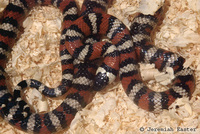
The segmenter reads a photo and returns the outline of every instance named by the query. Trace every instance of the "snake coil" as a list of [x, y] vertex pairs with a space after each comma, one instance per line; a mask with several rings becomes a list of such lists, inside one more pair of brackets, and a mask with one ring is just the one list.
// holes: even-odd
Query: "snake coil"
[[[113, 82], [118, 74], [118, 72], [124, 89], [130, 99], [134, 101], [138, 106], [146, 110], [158, 113], [163, 109], [167, 109], [177, 98], [185, 96], [191, 96], [194, 90], [195, 85], [193, 71], [189, 68], [183, 68], [184, 58], [174, 53], [155, 47], [152, 41], [151, 36], [152, 31], [156, 25], [162, 13], [162, 8], [157, 11], [154, 16], [150, 15], [146, 15], [139, 13], [133, 20], [130, 31], [122, 22], [115, 17], [105, 13], [108, 6], [113, 0], [85, 0], [79, 14], [76, 4], [74, 0], [11, 0], [3, 12], [3, 17], [0, 26], [0, 112], [2, 117], [17, 128], [25, 131], [37, 133], [49, 133], [56, 132], [70, 125], [77, 112], [90, 103], [94, 95], [94, 90], [98, 91], [103, 89], [106, 85]], [[62, 69], [62, 79], [60, 85], [56, 88], [49, 88], [42, 83], [33, 79], [21, 81], [15, 88], [12, 96], [8, 91], [6, 83], [6, 73], [4, 70], [7, 60], [7, 56], [10, 52], [13, 46], [20, 27], [27, 13], [34, 7], [39, 5], [40, 6], [52, 5], [57, 8], [59, 8], [63, 15], [62, 30], [60, 44], [60, 53]], [[140, 75], [139, 66], [138, 62], [150, 63], [154, 63], [158, 70], [163, 71], [168, 67], [172, 67], [174, 71], [175, 77], [169, 90], [162, 92], [156, 92], [151, 90], [144, 84]], [[44, 114], [32, 113], [29, 107], [25, 101], [21, 99], [20, 92], [27, 87], [37, 88], [43, 95], [50, 97], [57, 97], [67, 93], [65, 100], [54, 110]], [[97, 69], [96, 60], [101, 57], [105, 58], [102, 63]], [[100, 36], [106, 36], [110, 41], [102, 41]]]

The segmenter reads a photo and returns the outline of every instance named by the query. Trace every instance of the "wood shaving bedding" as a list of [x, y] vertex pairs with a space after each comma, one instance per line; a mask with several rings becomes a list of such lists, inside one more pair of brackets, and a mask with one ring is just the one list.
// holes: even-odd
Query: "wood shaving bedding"
[[[110, 85], [104, 90], [96, 94], [92, 102], [85, 108], [81, 111], [77, 113], [75, 118], [72, 122], [69, 129], [58, 133], [63, 134], [105, 134], [125, 134], [142, 133], [143, 129], [145, 133], [185, 133], [187, 129], [191, 129], [188, 133], [196, 134], [200, 133], [200, 30], [199, 26], [200, 20], [200, 0], [167, 0], [170, 4], [168, 10], [159, 31], [156, 32], [155, 39], [155, 44], [159, 47], [178, 53], [186, 58], [185, 67], [189, 66], [195, 70], [196, 82], [196, 89], [191, 100], [184, 98], [178, 99], [171, 105], [169, 110], [165, 110], [160, 114], [154, 114], [143, 110], [139, 108], [128, 98], [124, 92], [120, 82], [116, 82]], [[32, 78], [41, 81], [46, 85], [52, 87], [56, 87], [59, 83], [61, 79], [61, 67], [59, 53], [59, 44], [62, 15], [59, 10], [50, 6], [48, 7], [37, 7], [32, 10], [23, 24], [24, 32], [13, 48], [12, 56], [8, 62], [6, 70], [10, 77], [9, 81], [13, 87], [19, 82], [24, 79], [28, 79]], [[118, 17], [121, 20], [129, 27], [135, 13], [139, 11], [145, 13], [153, 14], [163, 1], [164, 0], [115, 0], [113, 5], [109, 8], [108, 13]], [[166, 89], [166, 84], [168, 84], [173, 77], [173, 71], [169, 68], [167, 73], [158, 72], [153, 65], [140, 64], [143, 78], [151, 89], [158, 91], [162, 91]], [[33, 107], [36, 112], [43, 112], [55, 109], [61, 103], [63, 98], [57, 100], [44, 97], [35, 89], [25, 90], [25, 96], [27, 100]], [[0, 120], [0, 134], [24, 134], [26, 133], [16, 129], [1, 119]], [[0, 0], [0, 13], [4, 9], [8, 1], [9, 0]], [[77, 0], [78, 5], [82, 5], [83, 0]], [[147, 74], [150, 70], [154, 73]], [[163, 77], [162, 82], [158, 78]]]

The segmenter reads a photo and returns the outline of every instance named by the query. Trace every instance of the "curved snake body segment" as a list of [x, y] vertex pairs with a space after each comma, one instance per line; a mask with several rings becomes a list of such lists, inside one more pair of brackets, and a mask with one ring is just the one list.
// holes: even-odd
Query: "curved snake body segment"
[[[19, 119], [21, 118], [28, 113], [29, 113], [30, 109], [22, 99], [21, 101], [21, 94], [20, 96], [21, 89], [28, 87], [36, 88], [38, 90], [44, 95], [51, 97], [56, 97], [64, 94], [70, 87], [72, 82], [73, 76], [73, 59], [69, 53], [65, 48], [66, 47], [60, 47], [60, 52], [62, 68], [63, 72], [62, 73], [62, 80], [60, 85], [56, 88], [49, 88], [40, 82], [36, 80], [31, 79], [20, 82], [14, 90], [14, 97], [12, 101], [16, 101], [22, 107], [16, 111], [14, 117]], [[91, 55], [90, 60], [93, 60], [102, 56], [105, 58], [103, 63], [102, 64], [98, 69], [96, 73], [97, 75], [94, 80], [98, 85], [99, 86], [94, 89], [101, 89], [107, 85], [107, 84], [112, 82], [114, 81], [117, 74], [115, 71], [115, 75], [110, 74], [108, 71], [112, 70], [107, 66], [109, 65], [118, 67], [118, 62], [119, 58], [118, 56], [118, 52], [116, 49], [116, 47], [107, 42], [97, 42], [101, 40], [96, 36], [86, 37], [84, 44], [88, 44], [85, 47], [89, 46], [92, 51]], [[77, 18], [77, 9], [75, 1], [71, 1], [65, 8], [63, 27], [64, 25], [63, 30], [61, 38], [61, 42], [62, 46], [64, 44], [64, 40], [63, 38], [65, 34], [66, 30], [71, 23], [71, 22]], [[96, 12], [102, 12], [106, 11], [107, 7], [106, 3], [111, 3], [111, 1], [104, 0], [106, 1], [98, 0], [95, 1], [85, 0], [83, 6], [87, 6], [86, 11], [82, 9], [81, 11], [85, 13]], [[92, 11], [96, 4], [97, 6], [99, 2], [102, 6], [98, 8], [98, 10]], [[100, 81], [101, 83], [98, 82]]]
[[[84, 38], [83, 37], [95, 34], [108, 36], [106, 37], [109, 38], [113, 45], [115, 45], [119, 51], [119, 56], [122, 57], [119, 62], [121, 62], [121, 65], [126, 64], [127, 60], [126, 62], [125, 60], [129, 59], [129, 63], [130, 62], [134, 61], [134, 52], [132, 40], [129, 32], [125, 25], [120, 21], [116, 18], [112, 16], [107, 14], [95, 13], [90, 13], [79, 18], [75, 21], [73, 23], [67, 30], [66, 35], [66, 41], [65, 45], [71, 55], [74, 55], [75, 50], [79, 49], [80, 48], [85, 45], [80, 41]], [[112, 77], [116, 76], [119, 66], [114, 65], [111, 61], [109, 66], [107, 63], [107, 72], [109, 73], [108, 78], [108, 79], [112, 79]], [[97, 75], [96, 79], [98, 80], [94, 83], [94, 88], [95, 86], [96, 90], [100, 90], [102, 88], [97, 88], [101, 85], [103, 85], [101, 79]], [[109, 55], [111, 59], [117, 58], [116, 54], [111, 51]], [[91, 25], [92, 22], [96, 21], [95, 25]], [[94, 18], [92, 19], [89, 18]]]
[[[62, 95], [68, 91], [72, 83], [73, 75], [73, 59], [66, 49], [62, 47], [60, 47], [60, 51], [62, 70], [62, 77], [61, 84], [56, 88], [50, 88], [46, 86], [40, 82], [36, 80], [31, 79], [22, 81], [18, 84], [14, 90], [14, 96], [13, 101], [20, 101], [18, 102], [24, 104], [24, 103], [23, 99], [21, 102], [21, 97], [20, 93], [22, 88], [23, 89], [29, 87], [35, 88], [40, 91], [43, 95], [50, 97], [57, 97]], [[60, 43], [64, 45], [65, 40], [63, 39], [66, 30], [74, 20], [78, 18], [78, 10], [75, 1], [69, 1], [67, 5], [63, 7], [64, 11], [63, 12], [64, 16], [63, 23], [63, 30]], [[81, 12], [84, 12], [85, 14], [91, 12], [96, 12], [92, 10], [94, 9], [93, 8], [102, 3], [104, 3], [95, 11], [102, 12], [106, 11], [107, 3], [110, 1], [104, 0], [106, 1], [99, 0], [93, 1], [87, 0], [85, 1], [84, 2]], [[92, 37], [88, 37], [88, 39], [85, 39], [85, 44], [93, 39], [93, 43], [97, 44], [93, 46], [98, 46], [93, 50], [100, 50], [99, 43], [95, 43], [98, 41]], [[29, 107], [27, 106], [23, 106], [27, 109], [20, 109], [25, 112], [25, 111], [29, 112]], [[60, 3], [58, 2], [54, 2], [53, 5], [57, 5]], [[109, 63], [112, 60], [104, 60]], [[90, 46], [94, 45], [90, 43]], [[103, 69], [106, 64], [103, 66], [102, 64]], [[98, 73], [100, 71], [97, 71], [97, 75]], [[102, 53], [100, 52], [98, 51], [98, 53]], [[17, 115], [20, 116], [21, 118], [21, 115]], [[83, 7], [87, 7], [85, 8], [83, 8]], [[97, 58], [97, 57], [98, 56], [94, 57]], [[108, 75], [103, 76], [106, 77], [106, 76]], [[83, 13], [81, 14], [84, 15]], [[109, 45], [104, 45], [107, 46]], [[112, 63], [114, 62], [113, 60]]]
[[[11, 117], [16, 120], [17, 119], [22, 119], [26, 117], [31, 114], [28, 104], [21, 99], [21, 95], [20, 93], [22, 89], [29, 87], [35, 88], [41, 92], [43, 94], [50, 97], [56, 97], [62, 95], [67, 92], [70, 88], [72, 84], [74, 70], [73, 69], [73, 59], [71, 55], [69, 54], [67, 50], [62, 50], [60, 49], [61, 62], [62, 68], [62, 77], [61, 84], [56, 88], [49, 88], [40, 82], [36, 80], [31, 79], [22, 81], [15, 87], [13, 94], [13, 98], [11, 99], [12, 103], [10, 103], [10, 108], [4, 110], [4, 114]], [[24, 14], [34, 6], [39, 5], [37, 4], [44, 5], [54, 5], [55, 7], [59, 7], [59, 8], [63, 14], [63, 25], [69, 25], [72, 21], [73, 20], [77, 19], [77, 13], [78, 13], [75, 1], [73, 0], [69, 0], [67, 1], [45, 1], [42, 3], [35, 3], [31, 1], [29, 2], [31, 3], [25, 3], [26, 1], [23, 3], [29, 5], [26, 10], [25, 8], [24, 10]], [[11, 1], [5, 10], [5, 12], [10, 9], [7, 9], [8, 7], [13, 5], [19, 8], [22, 6], [22, 7], [26, 7], [24, 4], [24, 6], [19, 4], [19, 1]], [[20, 22], [18, 22], [18, 25], [20, 25]], [[68, 11], [74, 11], [72, 12], [68, 13], [70, 12]], [[62, 6], [59, 5], [61, 4]], [[4, 14], [7, 15], [6, 13]], [[3, 17], [6, 18], [8, 17]]]
[[[79, 58], [82, 57], [84, 62], [92, 61], [98, 58], [103, 57], [104, 60], [103, 60], [101, 64], [98, 68], [96, 72], [96, 75], [94, 79], [94, 84], [95, 82], [94, 89], [96, 90], [100, 90], [104, 88], [107, 85], [113, 82], [115, 79], [116, 78], [119, 67], [119, 54], [117, 49], [116, 46], [115, 46], [108, 42], [98, 40], [98, 38], [96, 41], [97, 36], [92, 36], [92, 38], [88, 37], [84, 44], [84, 49], [80, 52], [78, 53], [83, 53], [83, 55], [81, 56], [79, 56]], [[89, 56], [89, 60], [86, 55], [87, 54], [91, 56]]]
[[[155, 14], [154, 16], [150, 15], [146, 15], [139, 13], [134, 19], [131, 26], [131, 32], [135, 49], [136, 49], [137, 59], [139, 62], [150, 63], [154, 63], [156, 68], [161, 71], [165, 71], [167, 67], [173, 68], [175, 77], [172, 82], [172, 84], [168, 90], [163, 92], [156, 92], [151, 90], [143, 84], [141, 77], [136, 75], [130, 79], [128, 84], [127, 81], [122, 79], [122, 83], [127, 83], [125, 88], [127, 95], [140, 107], [146, 110], [158, 113], [162, 111], [162, 109], [167, 109], [174, 102], [176, 98], [191, 96], [194, 91], [195, 83], [193, 71], [189, 68], [183, 68], [183, 64], [185, 60], [184, 58], [175, 53], [164, 50], [156, 47], [152, 41], [151, 34], [157, 23], [161, 17], [162, 11], [161, 7]], [[135, 66], [134, 66], [133, 68], [139, 68]]]
[[[62, 50], [60, 50], [61, 61], [62, 69], [62, 78], [61, 82], [59, 86], [55, 88], [49, 88], [39, 81], [31, 79], [29, 80], [25, 80], [19, 83], [16, 91], [15, 98], [20, 98], [19, 89], [23, 89], [27, 87], [30, 87], [35, 88], [40, 91], [43, 95], [50, 97], [57, 97], [62, 95], [66, 93], [69, 89], [71, 85], [73, 77], [73, 70], [72, 57], [70, 57], [69, 53], [65, 53], [65, 55], [64, 56]], [[71, 0], [72, 1], [69, 1], [67, 5], [62, 5], [64, 18], [63, 21], [63, 30], [60, 43], [63, 44], [64, 40], [65, 30], [69, 27], [72, 22], [78, 18], [78, 10], [75, 1]], [[94, 0], [96, 1], [90, 0], [85, 0], [83, 4], [81, 11], [81, 15], [83, 15], [92, 12], [106, 12], [107, 7], [107, 3], [111, 3], [112, 0]], [[83, 47], [83, 51], [86, 51], [86, 48], [90, 48], [90, 49], [92, 53], [87, 55], [91, 55], [89, 60], [93, 60], [102, 56], [109, 57], [105, 54], [105, 48], [106, 50], [108, 45], [106, 45], [103, 47], [102, 44], [104, 45], [105, 42], [98, 42], [100, 43], [92, 42], [96, 44], [94, 44], [94, 49], [92, 44], [89, 45], [84, 48]], [[114, 60], [116, 59], [107, 58], [101, 67], [102, 69], [107, 67], [105, 63], [111, 64], [115, 63], [116, 66], [118, 59]], [[110, 83], [114, 81], [115, 77], [111, 77], [113, 78], [108, 82]], [[51, 2], [55, 5], [60, 4], [59, 2], [53, 2], [55, 3]], [[113, 51], [117, 57], [118, 54], [117, 51]], [[106, 74], [103, 79], [108, 79], [107, 74]], [[116, 50], [114, 47], [109, 45], [111, 49], [113, 48]], [[82, 58], [83, 56], [85, 59], [85, 54], [82, 52], [83, 54]], [[79, 60], [84, 60], [80, 58], [81, 54], [80, 53]], [[89, 41], [89, 39], [86, 39], [85, 42]], [[104, 48], [104, 51], [102, 51], [101, 46], [103, 49]], [[81, 50], [78, 50], [79, 54]], [[100, 56], [98, 55], [97, 57], [97, 54], [101, 54]], [[108, 83], [104, 83], [105, 86]], [[103, 74], [99, 74], [98, 76], [102, 75]], [[59, 49], [65, 49], [63, 48], [59, 47], [61, 48]], [[98, 75], [99, 71], [97, 71]], [[95, 38], [94, 35], [93, 38]], [[105, 43], [108, 44], [109, 44], [110, 43]]]
[[[27, 0], [12, 0], [6, 8], [4, 14], [0, 28], [0, 46], [4, 53], [1, 53], [0, 71], [0, 82], [1, 86], [0, 91], [0, 111], [3, 118], [7, 120], [13, 125], [20, 129], [27, 131], [39, 133], [49, 133], [57, 131], [70, 125], [70, 123], [73, 119], [77, 111], [78, 111], [85, 107], [91, 100], [93, 93], [89, 90], [92, 85], [92, 81], [94, 78], [94, 74], [96, 70], [96, 65], [89, 63], [83, 63], [75, 61], [64, 47], [60, 47], [61, 62], [62, 66], [63, 74], [63, 78], [71, 78], [72, 72], [74, 79], [69, 82], [69, 85], [66, 85], [66, 79], [62, 79], [62, 85], [71, 86], [66, 98], [62, 104], [54, 110], [48, 113], [44, 114], [34, 114], [30, 112], [30, 109], [24, 101], [20, 97], [20, 90], [28, 86], [37, 88], [43, 92], [48, 91], [46, 95], [50, 96], [54, 94], [49, 89], [47, 90], [41, 84], [41, 83], [35, 80], [31, 80], [23, 81], [18, 84], [18, 88], [14, 92], [14, 99], [8, 91], [5, 80], [5, 74], [4, 70], [7, 58], [6, 59], [6, 54], [10, 52], [7, 51], [12, 48], [18, 30], [24, 17], [26, 12], [31, 8], [37, 5], [53, 5], [59, 8], [64, 15], [63, 25], [67, 28], [73, 20], [77, 19], [76, 4], [74, 0], [59, 1], [59, 0], [32, 1]], [[66, 43], [61, 40], [61, 44]], [[28, 112], [24, 116], [24, 112]]]
[[[73, 52], [73, 57], [83, 61], [92, 61], [101, 57], [105, 58], [101, 65], [98, 69], [96, 73], [96, 76], [94, 80], [95, 86], [94, 84], [94, 89], [99, 91], [100, 90], [101, 90], [107, 85], [113, 82], [116, 78], [118, 69], [119, 69], [119, 54], [117, 48], [109, 42], [105, 41], [100, 41], [101, 36], [98, 33], [90, 35], [93, 37], [87, 40], [92, 42], [90, 43], [85, 42], [81, 47], [76, 48]], [[91, 30], [97, 31], [96, 20], [99, 19], [94, 17], [96, 16], [91, 13], [98, 13], [105, 14], [109, 5], [110, 4], [111, 4], [113, 0], [85, 0], [82, 6], [81, 13], [80, 11], [81, 16], [84, 16], [88, 14], [88, 17], [84, 17], [87, 18], [83, 21], [88, 22], [86, 23], [90, 25]]]
[[[22, 129], [29, 132], [40, 133], [49, 133], [56, 132], [70, 125], [71, 122], [78, 111], [79, 111], [87, 105], [91, 100], [93, 96], [93, 94], [88, 90], [92, 85], [93, 80], [95, 71], [96, 71], [96, 65], [88, 63], [80, 63], [75, 61], [74, 66], [75, 69], [74, 74], [73, 85], [67, 93], [67, 98], [66, 96], [65, 100], [61, 103], [62, 104], [52, 111], [44, 114], [39, 114], [33, 113], [21, 120], [18, 120], [8, 119], [11, 124], [15, 126], [19, 129]], [[82, 80], [82, 83], [79, 81]], [[83, 83], [83, 79], [84, 77], [84, 81]]]
[[[11, 49], [14, 42], [14, 38], [17, 34], [13, 29], [13, 28], [17, 30], [25, 16], [24, 14], [28, 11], [33, 7], [37, 5], [53, 5], [59, 8], [64, 15], [63, 30], [61, 39], [61, 43], [60, 52], [63, 75], [62, 84], [58, 88], [52, 89], [48, 88], [37, 80], [27, 80], [20, 82], [14, 91], [14, 97], [8, 92], [7, 87], [5, 81], [5, 77], [3, 73], [5, 66], [6, 60], [6, 56], [1, 55], [2, 62], [1, 63], [2, 73], [1, 82], [2, 86], [0, 94], [1, 96], [0, 100], [1, 104], [1, 115], [13, 125], [20, 129], [27, 131], [38, 133], [48, 133], [58, 131], [62, 128], [64, 128], [70, 124], [76, 113], [88, 104], [93, 96], [93, 93], [89, 90], [93, 83], [94, 75], [97, 66], [92, 63], [94, 62], [88, 62], [84, 63], [80, 61], [73, 59], [67, 50], [65, 45], [65, 41], [62, 37], [66, 34], [66, 30], [71, 24], [73, 20], [77, 19], [77, 10], [75, 2], [72, 0], [64, 1], [50, 0], [40, 1], [16, 0], [12, 0], [6, 8], [4, 12], [4, 16], [1, 27], [0, 32], [1, 49], [8, 48], [8, 45]], [[66, 87], [71, 87], [67, 94], [67, 96], [63, 103], [57, 108], [50, 112], [45, 114], [41, 114], [31, 113], [30, 109], [26, 103], [22, 100], [20, 95], [21, 89], [25, 88], [28, 87], [33, 87], [37, 89], [42, 92], [45, 96], [53, 97], [61, 95], [65, 92]], [[104, 47], [102, 54], [106, 58], [105, 62], [111, 61], [113, 52], [114, 54], [117, 49], [106, 42], [100, 47]], [[99, 8], [98, 11], [103, 12], [107, 8]], [[7, 38], [12, 39], [10, 43]], [[85, 42], [89, 42], [86, 38]], [[71, 79], [73, 74], [73, 81]], [[105, 3], [108, 1], [102, 1]], [[92, 10], [87, 10], [90, 12]]]
[[[13, 90], [17, 93], [13, 95], [16, 95], [15, 98], [20, 97], [19, 95], [20, 89], [22, 89], [28, 87], [36, 88], [38, 90], [44, 95], [50, 97], [56, 97], [60, 96], [64, 94], [68, 91], [71, 86], [73, 78], [73, 60], [69, 53], [65, 52], [65, 50], [60, 50], [61, 63], [62, 67], [62, 79], [60, 85], [56, 88], [49, 88], [39, 81], [31, 79], [29, 80], [25, 80], [19, 83], [16, 90]], [[40, 4], [43, 5], [54, 5], [54, 6], [59, 8], [63, 14], [63, 27], [67, 28], [67, 26], [69, 26], [72, 21], [78, 18], [78, 10], [76, 4], [74, 0], [69, 0], [65, 2], [61, 1], [48, 1], [50, 2], [46, 1]], [[24, 9], [24, 13], [26, 10], [30, 10], [29, 8], [31, 8], [36, 5], [37, 5], [37, 3], [29, 2], [33, 5], [31, 5], [30, 4], [28, 9]], [[15, 6], [17, 6], [17, 3], [15, 3]], [[59, 42], [62, 44], [63, 42], [64, 41]], [[9, 7], [10, 3], [7, 7]]]

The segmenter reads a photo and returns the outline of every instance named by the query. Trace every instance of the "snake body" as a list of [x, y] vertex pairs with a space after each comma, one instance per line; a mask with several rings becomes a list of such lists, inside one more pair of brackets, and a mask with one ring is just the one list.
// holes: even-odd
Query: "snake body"
[[[114, 81], [118, 73], [124, 89], [130, 99], [134, 101], [138, 106], [146, 110], [154, 112], [159, 112], [163, 109], [167, 109], [177, 98], [185, 96], [191, 96], [194, 90], [194, 80], [193, 71], [189, 68], [183, 68], [184, 59], [177, 54], [155, 47], [150, 36], [161, 14], [159, 9], [154, 16], [148, 15], [138, 14], [133, 21], [130, 32], [122, 22], [115, 17], [105, 13], [112, 0], [85, 0], [79, 15], [75, 0], [12, 0], [5, 9], [0, 27], [0, 112], [3, 118], [19, 129], [30, 132], [39, 133], [50, 133], [58, 131], [70, 125], [76, 113], [86, 106], [92, 99], [94, 95], [93, 90], [100, 91], [108, 84]], [[16, 87], [12, 96], [8, 91], [6, 83], [6, 73], [4, 70], [7, 60], [7, 56], [10, 52], [20, 27], [28, 11], [36, 5], [52, 5], [59, 9], [63, 14], [63, 19], [60, 46], [60, 53], [62, 69], [62, 79], [60, 85], [56, 88], [50, 88], [38, 81], [33, 79], [21, 81]], [[139, 66], [138, 62], [150, 63], [154, 63], [161, 72], [167, 67], [172, 67], [176, 76], [169, 90], [160, 93], [152, 91], [144, 84], [140, 75]], [[21, 99], [20, 92], [27, 87], [32, 87], [38, 90], [44, 95], [50, 97], [55, 97], [67, 94], [65, 100], [54, 110], [44, 114], [32, 113], [26, 102]], [[104, 56], [101, 66], [97, 68], [96, 60]], [[101, 35], [108, 37], [109, 41], [101, 41]]]
[[[189, 68], [184, 68], [183, 64], [184, 64], [185, 60], [184, 58], [175, 53], [159, 48], [155, 46], [152, 38], [151, 37], [152, 31], [154, 30], [158, 23], [162, 18], [164, 7], [162, 7], [153, 15], [145, 15], [139, 12], [132, 22], [131, 28], [130, 30], [133, 40], [134, 47], [136, 52], [138, 62], [148, 63], [155, 64], [155, 68], [156, 68], [160, 71], [166, 71], [166, 68], [169, 67], [173, 68], [175, 78], [172, 81], [171, 85], [169, 85], [169, 89], [165, 91], [161, 92], [156, 92], [150, 89], [145, 85], [143, 83], [141, 77], [138, 76], [138, 74], [135, 76], [130, 76], [134, 78], [131, 81], [129, 78], [129, 82], [126, 87], [124, 87], [128, 96], [140, 107], [146, 110], [151, 111], [157, 113], [161, 113], [162, 109], [166, 109], [178, 98], [191, 96], [195, 89], [195, 82], [194, 73], [192, 69], [188, 67]], [[123, 78], [122, 83], [123, 85]], [[134, 67], [137, 68], [139, 67]]]

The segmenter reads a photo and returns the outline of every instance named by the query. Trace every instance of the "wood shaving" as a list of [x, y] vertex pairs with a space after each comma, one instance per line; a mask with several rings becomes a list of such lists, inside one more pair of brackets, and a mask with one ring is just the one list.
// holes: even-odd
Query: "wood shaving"
[[[131, 134], [140, 133], [144, 130], [145, 133], [167, 133], [171, 133], [176, 134], [185, 133], [187, 128], [192, 130], [186, 133], [200, 134], [200, 30], [199, 26], [200, 22], [200, 0], [166, 0], [170, 5], [166, 13], [162, 24], [159, 28], [155, 35], [155, 46], [178, 53], [186, 59], [185, 67], [190, 67], [195, 70], [196, 84], [196, 89], [191, 99], [185, 98], [178, 99], [170, 106], [169, 110], [165, 110], [159, 114], [154, 114], [143, 110], [137, 107], [125, 94], [120, 81], [110, 85], [104, 90], [96, 94], [92, 102], [86, 106], [83, 110], [77, 113], [69, 128], [63, 131], [57, 133], [64, 134], [114, 134]], [[30, 12], [23, 24], [24, 32], [13, 48], [12, 55], [7, 64], [6, 71], [10, 77], [9, 82], [13, 87], [22, 80], [31, 78], [39, 80], [49, 87], [55, 87], [60, 84], [61, 78], [61, 67], [59, 53], [59, 45], [62, 16], [58, 9], [49, 6], [47, 7], [36, 7]], [[139, 11], [146, 13], [153, 14], [162, 4], [164, 0], [115, 0], [112, 6], [109, 8], [108, 13], [115, 16], [121, 20], [129, 27], [133, 18], [135, 13]], [[153, 65], [143, 65], [141, 71], [143, 76], [149, 72], [144, 79], [149, 87], [156, 91], [161, 91], [166, 90], [165, 85], [169, 83], [173, 77], [173, 71], [168, 70], [168, 76], [156, 70]], [[62, 102], [63, 98], [57, 99], [51, 99], [42, 96], [39, 92], [34, 89], [27, 89], [24, 96], [36, 112], [45, 112], [54, 109]], [[0, 118], [0, 133], [5, 134], [24, 134], [26, 133], [16, 129]], [[2, 12], [9, 0], [0, 0], [0, 12]], [[80, 7], [84, 0], [76, 0]], [[163, 76], [163, 81], [159, 81], [160, 76]], [[147, 131], [152, 127], [153, 131]], [[157, 131], [161, 129], [164, 131]]]

